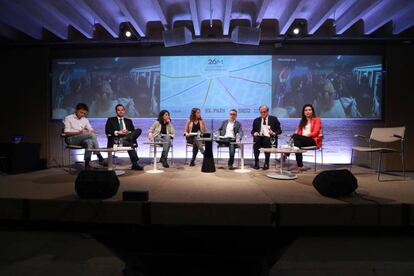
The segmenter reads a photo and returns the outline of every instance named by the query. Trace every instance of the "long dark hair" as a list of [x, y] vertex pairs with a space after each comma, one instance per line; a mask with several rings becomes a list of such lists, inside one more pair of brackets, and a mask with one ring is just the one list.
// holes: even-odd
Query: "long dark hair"
[[[159, 119], [157, 119], [160, 124], [162, 124], [164, 120], [163, 119], [164, 114], [167, 113], [169, 114], [167, 115], [170, 115], [169, 111], [165, 110], [161, 110], [159, 113], [158, 118]], [[170, 117], [170, 121], [171, 123], [171, 119]]]
[[199, 119], [196, 117], [196, 112], [201, 110], [198, 108], [192, 108], [191, 113], [189, 119], [189, 120], [193, 122], [197, 120], [202, 120], [201, 115]]
[[316, 117], [315, 110], [314, 112], [314, 107], [310, 104], [305, 104], [303, 107], [302, 111], [302, 115], [301, 120], [299, 124], [299, 128], [301, 129], [306, 126], [307, 122], [307, 119], [304, 112], [306, 107], [310, 107], [312, 110], [312, 117]]

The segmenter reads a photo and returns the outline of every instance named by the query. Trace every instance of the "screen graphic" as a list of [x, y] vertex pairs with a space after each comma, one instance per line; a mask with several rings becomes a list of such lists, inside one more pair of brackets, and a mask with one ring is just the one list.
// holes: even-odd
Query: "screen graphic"
[[301, 116], [303, 105], [308, 103], [313, 104], [316, 114], [323, 118], [350, 118], [381, 119], [382, 73], [382, 56], [345, 56], [339, 55], [299, 56], [273, 56], [273, 82], [272, 113], [282, 118], [297, 118]]
[[258, 115], [258, 107], [263, 104], [271, 106], [272, 84], [272, 56], [181, 56], [161, 57], [161, 78], [160, 107], [170, 111], [172, 117], [187, 118], [192, 108], [197, 107], [201, 109], [202, 116], [206, 118], [226, 118], [230, 109], [237, 109], [239, 118], [250, 118]]
[[106, 118], [115, 115], [114, 107], [121, 102], [126, 108], [128, 118], [155, 118], [161, 109], [167, 109], [173, 118], [188, 118], [193, 107], [200, 108], [202, 117], [208, 119], [218, 119], [227, 118], [230, 109], [237, 109], [239, 118], [251, 119], [259, 116], [258, 109], [259, 105], [269, 105], [272, 114], [282, 118], [299, 118], [304, 104], [310, 103], [314, 106], [317, 116], [324, 118], [381, 119], [382, 111], [382, 56], [375, 55], [239, 55], [220, 55], [216, 56], [178, 56], [89, 58], [55, 59], [52, 64], [52, 119], [62, 119], [73, 112], [76, 104], [82, 102], [89, 106], [89, 118]]
[[156, 117], [159, 111], [160, 75], [159, 57], [115, 57], [111, 58], [98, 58], [68, 59], [54, 60], [52, 67], [52, 119], [62, 119], [67, 115], [73, 113], [77, 103], [86, 103], [89, 107], [89, 112], [88, 116], [92, 118], [103, 118], [115, 116], [115, 106], [122, 103], [126, 109], [126, 113], [128, 117]]

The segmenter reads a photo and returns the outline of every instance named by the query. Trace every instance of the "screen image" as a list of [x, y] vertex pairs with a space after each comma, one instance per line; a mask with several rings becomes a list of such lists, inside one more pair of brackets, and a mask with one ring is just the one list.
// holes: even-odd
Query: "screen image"
[[322, 55], [320, 56], [273, 56], [273, 63], [272, 70], [273, 80], [272, 113], [283, 118], [297, 118], [301, 116], [303, 105], [307, 103], [313, 104], [316, 114], [323, 118], [350, 118], [381, 119], [382, 73], [382, 56], [362, 56]]
[[88, 116], [92, 118], [103, 118], [110, 117], [115, 115], [115, 106], [120, 103], [124, 105], [126, 109], [126, 115], [129, 117], [157, 117], [159, 110], [160, 82], [160, 70], [159, 57], [115, 57], [111, 58], [91, 58], [54, 60], [52, 66], [52, 119], [61, 119], [74, 112], [76, 104], [81, 102], [86, 103], [89, 107], [89, 112]]
[[256, 116], [260, 105], [265, 104], [271, 106], [272, 84], [272, 56], [181, 56], [161, 57], [161, 78], [160, 107], [170, 111], [172, 117], [187, 118], [192, 108], [196, 107], [200, 108], [204, 118], [220, 118], [227, 117], [230, 109], [237, 109], [239, 118], [250, 118]]
[[259, 116], [258, 109], [261, 104], [269, 106], [271, 113], [281, 118], [300, 118], [304, 104], [310, 103], [314, 106], [316, 115], [325, 118], [372, 119], [381, 119], [382, 111], [382, 56], [378, 55], [228, 55], [203, 56], [192, 56], [117, 57], [58, 59], [52, 61], [52, 119], [62, 119], [67, 115], [73, 113], [77, 103], [83, 102], [89, 106], [89, 118], [107, 118], [115, 115], [114, 105], [121, 103], [126, 107], [127, 116], [133, 118], [155, 118], [162, 109], [168, 110], [173, 118], [188, 118], [192, 107], [200, 108], [202, 117], [208, 119], [227, 118], [230, 109], [237, 109], [239, 118], [251, 119]]

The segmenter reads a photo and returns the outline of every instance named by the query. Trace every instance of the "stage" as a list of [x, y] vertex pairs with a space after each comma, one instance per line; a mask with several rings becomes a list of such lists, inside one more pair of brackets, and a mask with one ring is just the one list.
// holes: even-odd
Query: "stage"
[[[126, 170], [125, 174], [119, 177], [120, 187], [116, 196], [106, 200], [80, 200], [74, 190], [76, 171], [70, 175], [65, 168], [55, 168], [18, 175], [0, 175], [0, 219], [4, 220], [34, 222], [66, 222], [110, 224], [161, 225], [193, 226], [197, 225], [220, 226], [304, 227], [345, 226], [391, 226], [398, 227], [414, 225], [414, 175], [408, 172], [405, 181], [399, 173], [383, 175], [384, 181], [378, 182], [376, 173], [366, 168], [354, 166], [352, 171], [357, 178], [359, 187], [356, 195], [336, 199], [325, 197], [319, 194], [312, 185], [315, 174], [311, 163], [306, 164], [310, 169], [302, 174], [295, 180], [277, 180], [268, 178], [265, 174], [276, 169], [273, 163], [269, 171], [253, 170], [249, 173], [241, 174], [226, 169], [224, 159], [215, 173], [201, 173], [201, 160], [197, 160], [195, 168], [184, 164], [184, 160], [177, 160], [162, 174], [150, 174], [143, 171], [131, 171], [128, 159], [123, 158], [117, 168]], [[149, 202], [122, 201], [122, 192], [128, 190], [149, 191]], [[316, 174], [323, 170], [350, 168], [344, 165], [318, 165]], [[146, 158], [141, 163], [145, 165], [145, 170], [150, 170], [152, 166]]]

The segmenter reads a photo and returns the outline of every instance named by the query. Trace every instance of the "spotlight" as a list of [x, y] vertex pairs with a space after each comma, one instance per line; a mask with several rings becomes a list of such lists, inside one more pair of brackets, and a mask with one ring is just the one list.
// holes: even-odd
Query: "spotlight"
[[125, 30], [125, 36], [128, 38], [130, 38], [132, 34], [128, 29], [126, 32]]
[[295, 35], [299, 35], [300, 31], [301, 30], [297, 27], [293, 29], [293, 34]]

